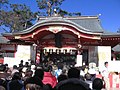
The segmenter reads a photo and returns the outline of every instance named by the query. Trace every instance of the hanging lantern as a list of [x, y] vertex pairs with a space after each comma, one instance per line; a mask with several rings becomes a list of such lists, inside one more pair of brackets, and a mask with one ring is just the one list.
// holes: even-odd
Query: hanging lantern
[[49, 49], [50, 54], [52, 54], [53, 53], [53, 49]]
[[72, 53], [72, 49], [71, 48], [69, 52], [70, 52], [71, 55]]
[[63, 49], [63, 53], [66, 54], [67, 50], [65, 49]]
[[44, 55], [47, 51], [46, 48], [45, 50], [44, 48]]
[[53, 48], [53, 52], [56, 52], [56, 50], [57, 49]]
[[56, 53], [59, 54], [59, 49], [56, 49]]
[[49, 48], [46, 48], [46, 52], [49, 52]]
[[64, 49], [62, 47], [61, 49], [61, 53], [64, 53]]
[[70, 49], [68, 47], [67, 49], [67, 53], [69, 53]]

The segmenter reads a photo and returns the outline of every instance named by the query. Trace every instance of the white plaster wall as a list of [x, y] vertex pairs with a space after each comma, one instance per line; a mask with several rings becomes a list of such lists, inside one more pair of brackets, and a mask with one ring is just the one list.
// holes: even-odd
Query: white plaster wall
[[107, 60], [107, 62], [111, 61], [111, 46], [98, 46], [98, 56], [99, 62], [99, 66], [101, 69], [104, 65], [104, 61], [105, 63]]

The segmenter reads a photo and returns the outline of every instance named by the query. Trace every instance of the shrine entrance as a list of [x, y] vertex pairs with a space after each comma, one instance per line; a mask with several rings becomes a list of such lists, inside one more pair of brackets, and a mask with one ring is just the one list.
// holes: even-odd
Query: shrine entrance
[[[71, 50], [73, 49], [66, 50], [68, 49], [63, 49], [62, 53], [61, 50], [59, 50], [55, 49], [57, 50], [49, 49], [49, 51], [48, 53], [46, 49], [43, 49], [39, 52], [41, 52], [40, 55], [40, 60], [43, 64], [45, 61], [45, 63], [49, 61], [51, 61], [55, 64], [61, 63], [67, 65], [75, 65], [76, 63], [78, 52], [77, 50]], [[84, 49], [86, 50], [84, 50], [81, 52], [83, 65], [88, 65], [88, 50]], [[54, 51], [56, 52], [53, 52]]]

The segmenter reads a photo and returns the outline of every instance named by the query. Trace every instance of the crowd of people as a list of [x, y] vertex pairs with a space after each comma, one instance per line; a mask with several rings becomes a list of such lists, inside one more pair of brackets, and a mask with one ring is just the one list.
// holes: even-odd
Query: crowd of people
[[[6, 64], [0, 64], [0, 90], [75, 90], [100, 90], [104, 87], [104, 83], [102, 79], [103, 78], [98, 77], [97, 78], [98, 74], [90, 74], [89, 72], [89, 68], [87, 67], [82, 67], [66, 66], [64, 63], [63, 65], [58, 63], [59, 64], [55, 65], [51, 62], [50, 62], [43, 64], [37, 65], [33, 63], [28, 63], [27, 61], [24, 65], [22, 59], [19, 65], [20, 66], [15, 65], [11, 68]], [[100, 76], [100, 73], [99, 74]]]

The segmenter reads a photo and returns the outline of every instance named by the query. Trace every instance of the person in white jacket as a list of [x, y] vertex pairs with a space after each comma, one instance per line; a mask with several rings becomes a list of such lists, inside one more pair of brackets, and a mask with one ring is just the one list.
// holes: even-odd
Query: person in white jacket
[[102, 75], [104, 79], [105, 83], [105, 88], [108, 89], [109, 87], [109, 73], [108, 66], [108, 62], [105, 62], [104, 65], [104, 67], [102, 71]]

